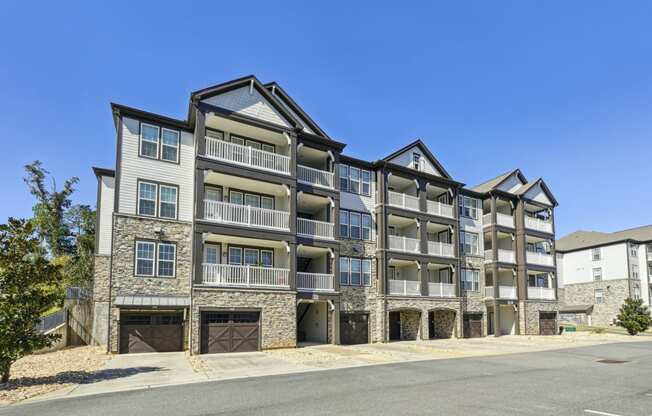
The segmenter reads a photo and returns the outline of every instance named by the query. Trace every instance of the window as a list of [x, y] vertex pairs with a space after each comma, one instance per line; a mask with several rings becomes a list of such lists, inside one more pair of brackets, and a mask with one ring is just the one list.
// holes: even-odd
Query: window
[[362, 170], [361, 173], [362, 186], [361, 193], [363, 195], [370, 196], [371, 194], [371, 172], [366, 170]]
[[460, 232], [460, 248], [462, 253], [466, 254], [475, 255], [479, 255], [479, 241], [477, 233]]
[[[172, 243], [158, 243], [146, 241], [136, 241], [135, 266], [135, 272], [136, 276], [163, 277], [175, 277], [176, 252], [176, 245]], [[156, 268], [155, 265], [155, 258], [156, 260]]]
[[371, 216], [367, 214], [362, 214], [362, 239], [365, 240], [371, 240], [371, 226], [372, 228]]
[[420, 168], [420, 154], [416, 153], [413, 153], [413, 168], [417, 170], [421, 169]]
[[162, 129], [161, 140], [162, 147], [161, 152], [161, 159], [167, 161], [178, 162], [179, 152], [179, 132], [171, 130], [165, 129]]
[[156, 216], [157, 185], [153, 183], [145, 182], [139, 182], [138, 189], [138, 215]]
[[595, 261], [601, 260], [601, 250], [598, 246], [598, 248], [594, 248], [592, 251], [592, 260]]
[[371, 259], [367, 259], [346, 257], [340, 257], [340, 284], [344, 285], [361, 286], [367, 286], [371, 284]]
[[349, 182], [349, 166], [345, 165], [340, 165], [339, 171], [340, 185], [340, 191], [347, 192], [348, 192], [349, 188], [348, 186]]
[[147, 124], [141, 123], [140, 146], [140, 156], [157, 159], [158, 157], [159, 131], [159, 127]]
[[361, 259], [352, 258], [350, 259], [351, 267], [351, 285], [360, 285], [361, 283]]
[[151, 242], [136, 242], [136, 275], [141, 276], [154, 276], [155, 243]]
[[594, 281], [601, 281], [602, 279], [602, 268], [593, 268], [592, 272]]
[[350, 167], [350, 186], [349, 184], [350, 192], [353, 193], [358, 194], [360, 191], [360, 168]]
[[464, 217], [471, 218], [475, 220], [479, 220], [481, 213], [480, 200], [461, 195], [460, 194], [459, 201], [459, 214]]
[[604, 294], [603, 289], [595, 289], [594, 294], [595, 304], [600, 304], [604, 303]]
[[340, 237], [355, 239], [372, 240], [372, 219], [371, 215], [347, 210], [340, 210]]
[[632, 278], [635, 279], [639, 279], [639, 266], [635, 264], [633, 264], [632, 267]]
[[232, 265], [241, 265], [242, 263], [242, 249], [239, 247], [229, 247], [229, 264]]
[[340, 237], [349, 237], [349, 212], [344, 210], [340, 210]]
[[350, 238], [355, 239], [361, 239], [361, 214], [359, 213], [351, 212], [350, 215]]
[[174, 277], [175, 273], [176, 247], [174, 244], [164, 243], [160, 243], [158, 246], [158, 264], [157, 275], [161, 277]]
[[479, 277], [480, 273], [479, 270], [473, 269], [461, 269], [461, 276], [462, 290], [467, 291], [471, 291], [475, 292], [479, 291]]
[[176, 218], [177, 204], [177, 188], [173, 186], [164, 185], [160, 185], [159, 206], [159, 216], [165, 218]]
[[347, 257], [340, 257], [340, 284], [347, 285], [349, 284], [349, 258]]

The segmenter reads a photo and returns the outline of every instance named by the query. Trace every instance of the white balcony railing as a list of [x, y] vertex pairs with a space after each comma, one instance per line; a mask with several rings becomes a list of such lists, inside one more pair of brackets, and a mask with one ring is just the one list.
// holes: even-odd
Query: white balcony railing
[[278, 230], [289, 231], [289, 220], [290, 216], [288, 212], [254, 207], [218, 201], [204, 200], [204, 219], [226, 224], [237, 224], [252, 227]]
[[290, 174], [290, 157], [275, 153], [265, 151], [209, 137], [206, 137], [206, 146], [205, 155], [206, 157], [242, 166], [242, 165], [256, 169], [288, 175]]
[[203, 263], [203, 278], [202, 283], [208, 285], [223, 286], [275, 288], [289, 288], [289, 269], [222, 264], [213, 264]]
[[410, 210], [419, 211], [419, 198], [409, 195], [392, 191], [388, 191], [388, 204], [394, 206]]
[[534, 299], [555, 300], [555, 292], [554, 288], [540, 287], [528, 287], [528, 299]]
[[334, 239], [334, 223], [320, 221], [301, 218], [297, 218], [297, 235], [309, 237], [313, 237], [321, 239]]
[[454, 257], [454, 246], [448, 243], [428, 241], [428, 254], [443, 257]]
[[334, 189], [334, 173], [313, 168], [301, 165], [297, 165], [297, 181], [299, 182], [317, 186], [330, 189]]
[[440, 283], [436, 283], [430, 282], [428, 284], [428, 295], [436, 297], [455, 297], [455, 284]]
[[[512, 250], [502, 249], [498, 249], [498, 261], [505, 263], [516, 263], [515, 252]], [[489, 262], [493, 261], [493, 250], [485, 250], [485, 260]]]
[[297, 289], [307, 291], [333, 291], [334, 289], [333, 282], [335, 277], [331, 274], [309, 273], [297, 272]]
[[420, 281], [404, 280], [389, 280], [389, 293], [393, 295], [408, 295], [417, 296], [421, 294], [420, 289]]
[[517, 290], [516, 286], [509, 286], [499, 285], [499, 298], [502, 299], [517, 299]]
[[402, 236], [398, 236], [390, 235], [388, 241], [389, 239], [389, 249], [401, 251], [406, 252], [415, 252], [415, 253], [420, 251], [420, 241], [421, 240]]
[[528, 216], [525, 216], [525, 228], [532, 230], [545, 232], [548, 233], [552, 233], [552, 224], [551, 222]]
[[452, 205], [446, 204], [440, 202], [428, 200], [427, 203], [427, 212], [430, 214], [436, 215], [449, 218], [454, 218], [454, 209]]
[[526, 254], [526, 260], [528, 264], [531, 264], [547, 266], [554, 266], [554, 259], [552, 255], [544, 253], [534, 252], [529, 252], [529, 250]]
[[[515, 228], [514, 216], [510, 215], [501, 213], [496, 213], [496, 221], [497, 225], [509, 228]], [[483, 225], [489, 225], [493, 224], [492, 215], [490, 213], [483, 216]]]

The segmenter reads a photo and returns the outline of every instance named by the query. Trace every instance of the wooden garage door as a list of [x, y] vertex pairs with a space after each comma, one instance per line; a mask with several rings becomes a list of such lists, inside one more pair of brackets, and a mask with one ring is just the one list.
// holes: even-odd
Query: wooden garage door
[[340, 313], [340, 342], [345, 345], [364, 344], [369, 342], [369, 331], [368, 314], [364, 313]]
[[259, 312], [203, 312], [201, 318], [201, 353], [214, 353], [243, 352], [256, 351], [260, 349], [259, 342]]
[[482, 337], [482, 314], [468, 314], [464, 316], [463, 324], [464, 336], [465, 338]]
[[183, 319], [181, 313], [162, 313], [160, 314], [125, 314], [121, 315], [120, 327], [120, 353], [126, 353], [162, 352], [183, 351]]
[[540, 330], [540, 335], [555, 335], [557, 332], [556, 317], [556, 313], [552, 313], [540, 312], [539, 326]]

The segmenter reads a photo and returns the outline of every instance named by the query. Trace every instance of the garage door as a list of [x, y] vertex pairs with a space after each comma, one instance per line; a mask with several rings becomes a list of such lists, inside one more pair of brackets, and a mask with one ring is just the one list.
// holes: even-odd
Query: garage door
[[555, 335], [557, 332], [556, 317], [556, 313], [552, 312], [553, 313], [540, 312], [539, 326], [540, 330], [540, 335]]
[[340, 342], [345, 345], [364, 344], [369, 342], [369, 331], [368, 314], [364, 313], [340, 313]]
[[181, 313], [139, 314], [122, 314], [120, 324], [120, 353], [162, 352], [183, 351], [183, 318]]
[[465, 314], [464, 317], [463, 324], [464, 336], [465, 338], [482, 337], [482, 314]]
[[203, 312], [201, 316], [202, 329], [201, 330], [201, 353], [214, 353], [243, 352], [256, 351], [260, 349], [259, 344], [259, 312]]

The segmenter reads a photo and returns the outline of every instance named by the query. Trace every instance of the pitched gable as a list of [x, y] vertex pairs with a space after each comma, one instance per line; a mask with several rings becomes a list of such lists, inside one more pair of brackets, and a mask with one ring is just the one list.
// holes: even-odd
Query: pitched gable
[[420, 139], [395, 152], [382, 160], [402, 166], [415, 169], [414, 161], [415, 157], [415, 153], [419, 155], [419, 164], [418, 169], [424, 172], [434, 175], [450, 179], [452, 178]]

